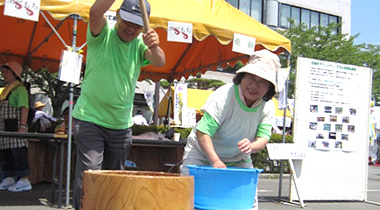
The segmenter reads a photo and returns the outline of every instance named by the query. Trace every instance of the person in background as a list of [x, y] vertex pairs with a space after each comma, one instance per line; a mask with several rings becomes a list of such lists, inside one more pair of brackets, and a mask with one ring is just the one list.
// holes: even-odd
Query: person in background
[[143, 111], [142, 109], [138, 109], [135, 116], [133, 118], [133, 120], [132, 118], [134, 124], [137, 125], [148, 125], [147, 121], [143, 115]]
[[63, 122], [58, 125], [57, 126], [55, 130], [55, 133], [58, 134], [68, 134], [69, 122], [69, 106], [68, 106], [62, 111], [61, 116], [63, 118]]
[[[1, 73], [6, 83], [7, 83], [0, 96], [0, 131], [9, 131], [22, 133], [27, 132], [27, 121], [29, 105], [29, 99], [27, 90], [21, 82], [22, 66], [18, 63], [12, 61], [1, 66]], [[13, 192], [18, 192], [31, 190], [32, 188], [31, 184], [28, 178], [30, 172], [27, 155], [27, 151], [28, 143], [27, 139], [14, 138], [10, 137], [2, 137], [0, 140], [0, 152], [2, 157], [3, 165], [1, 172], [4, 178], [0, 184], [0, 190], [7, 190]]]
[[52, 126], [52, 122], [56, 122], [57, 120], [57, 119], [46, 114], [43, 110], [43, 108], [47, 105], [39, 101], [37, 101], [34, 106], [36, 111], [35, 114], [35, 115], [32, 121], [32, 127], [33, 125], [33, 124], [38, 123], [37, 127], [39, 127], [38, 131], [40, 132], [44, 132], [49, 128]]
[[[151, 29], [142, 34], [143, 22], [138, 0], [124, 0], [121, 6], [116, 13], [117, 22], [114, 27], [109, 23], [104, 14], [116, 0], [96, 0], [89, 12], [89, 21], [87, 33], [87, 48], [86, 71], [81, 87], [81, 93], [73, 111], [74, 122], [73, 133], [77, 148], [77, 156], [73, 199], [75, 209], [80, 209], [83, 171], [90, 169], [119, 170], [124, 169], [124, 164], [132, 143], [132, 117], [133, 105], [136, 83], [141, 71], [141, 67], [150, 64], [157, 67], [165, 66], [165, 54], [159, 46], [159, 37], [155, 30]], [[148, 16], [150, 13], [150, 4], [145, 0]], [[103, 87], [99, 89], [99, 84], [108, 84]]]
[[[228, 166], [246, 168], [253, 168], [251, 154], [264, 149], [270, 138], [271, 134], [272, 124], [274, 123], [275, 109], [274, 103], [266, 103], [274, 96], [277, 84], [276, 79], [280, 64], [278, 56], [267, 50], [261, 50], [255, 52], [250, 58], [247, 65], [237, 71], [232, 83], [222, 86], [209, 96], [203, 108], [204, 115], [190, 134], [188, 138], [183, 157], [183, 162], [180, 169], [182, 175], [189, 175], [189, 170], [185, 165], [209, 165], [215, 168], [225, 168]], [[258, 208], [256, 192], [256, 201], [253, 208]]]

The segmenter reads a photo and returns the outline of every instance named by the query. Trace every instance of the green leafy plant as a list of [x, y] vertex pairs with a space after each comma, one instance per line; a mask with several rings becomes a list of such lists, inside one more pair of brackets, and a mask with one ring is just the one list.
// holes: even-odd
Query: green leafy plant
[[[265, 149], [260, 151], [256, 153], [252, 153], [251, 156], [255, 168], [259, 168], [264, 170], [264, 172], [269, 173], [279, 173], [280, 171], [280, 162], [282, 161], [275, 160], [271, 160], [269, 159], [269, 155], [267, 149], [265, 148]], [[282, 135], [274, 134], [273, 133], [269, 142], [272, 143], [282, 143]], [[283, 168], [284, 168], [283, 172], [285, 173], [289, 173], [289, 166], [287, 161], [284, 161]], [[286, 134], [285, 139], [285, 143], [293, 143], [293, 141], [292, 136]]]

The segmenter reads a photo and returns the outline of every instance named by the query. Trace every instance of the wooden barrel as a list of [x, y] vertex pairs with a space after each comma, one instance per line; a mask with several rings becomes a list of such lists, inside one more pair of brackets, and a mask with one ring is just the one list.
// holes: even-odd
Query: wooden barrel
[[83, 178], [83, 189], [82, 206], [84, 210], [117, 210], [121, 209], [148, 210], [174, 210], [179, 209], [188, 210], [194, 210], [194, 178], [191, 176], [181, 176], [180, 174], [172, 173], [144, 171], [123, 171], [101, 170], [95, 171], [85, 171]]

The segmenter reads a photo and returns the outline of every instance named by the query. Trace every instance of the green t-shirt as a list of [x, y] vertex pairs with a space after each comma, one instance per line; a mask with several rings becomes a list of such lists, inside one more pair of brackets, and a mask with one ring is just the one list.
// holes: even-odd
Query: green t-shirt
[[141, 33], [137, 38], [128, 42], [123, 42], [118, 36], [115, 28], [111, 26], [107, 23], [98, 36], [93, 37], [88, 26], [87, 33], [87, 57], [85, 75], [81, 87], [81, 93], [73, 111], [73, 116], [78, 119], [94, 123], [107, 128], [114, 129], [125, 129], [132, 126], [132, 113], [135, 90], [137, 80], [140, 74], [141, 67], [150, 64], [148, 60], [144, 58], [144, 53], [148, 48], [143, 42]]
[[266, 102], [262, 101], [258, 106], [253, 108], [245, 106], [239, 97], [239, 86], [231, 83], [221, 87], [210, 95], [202, 109], [206, 114], [204, 115], [205, 119], [202, 118], [190, 134], [187, 140], [187, 144], [185, 148], [184, 159], [187, 158], [202, 159], [207, 160], [206, 156], [203, 153], [196, 136], [196, 129], [211, 136], [214, 149], [220, 158], [225, 163], [230, 163], [250, 159], [250, 154], [242, 153], [238, 148], [237, 143], [244, 138], [248, 138], [253, 142], [256, 137], [262, 137], [269, 140], [271, 133], [271, 127], [274, 121], [275, 109], [273, 102]]
[[8, 101], [11, 106], [17, 108], [26, 107], [24, 108], [29, 108], [29, 104], [28, 93], [25, 87], [24, 86], [20, 86], [13, 90], [9, 96]]

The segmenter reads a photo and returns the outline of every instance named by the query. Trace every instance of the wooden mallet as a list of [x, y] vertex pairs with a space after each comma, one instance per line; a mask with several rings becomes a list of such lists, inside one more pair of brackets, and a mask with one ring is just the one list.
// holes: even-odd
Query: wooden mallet
[[145, 1], [143, 0], [139, 0], [140, 7], [140, 11], [143, 19], [144, 29], [144, 33], [150, 29], [149, 25], [149, 21], [146, 9]]

